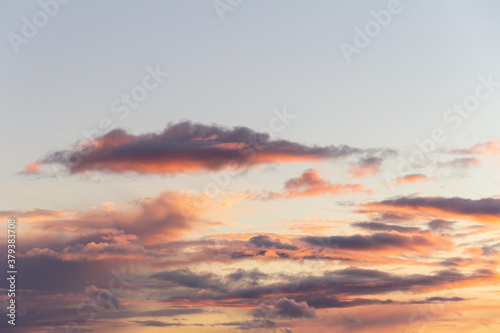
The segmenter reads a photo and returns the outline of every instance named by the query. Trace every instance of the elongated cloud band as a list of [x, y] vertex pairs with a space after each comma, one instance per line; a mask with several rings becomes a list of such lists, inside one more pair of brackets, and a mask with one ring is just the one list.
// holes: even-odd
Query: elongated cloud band
[[298, 162], [347, 157], [357, 154], [369, 154], [381, 151], [374, 149], [358, 149], [346, 145], [332, 146], [309, 146], [286, 140], [272, 139], [268, 133], [257, 132], [246, 127], [236, 127], [228, 129], [215, 125], [206, 125], [185, 121], [175, 124], [170, 123], [163, 132], [132, 135], [121, 129], [117, 129], [93, 140], [77, 145], [70, 149], [52, 152], [39, 161], [30, 163], [24, 173], [38, 173], [41, 164], [56, 164], [63, 165], [72, 173], [79, 173], [89, 170], [95, 170], [109, 172], [135, 172], [145, 174], [168, 174], [183, 172], [218, 171], [224, 169], [246, 168], [252, 166], [269, 163]]
[[403, 210], [411, 214], [416, 213], [429, 213], [443, 217], [467, 217], [481, 221], [496, 221], [500, 220], [500, 199], [495, 198], [469, 199], [457, 197], [448, 198], [442, 197], [400, 197], [400, 198], [385, 200], [378, 202], [370, 203], [362, 206], [361, 211], [368, 212], [385, 212], [389, 210], [396, 210], [400, 212]]

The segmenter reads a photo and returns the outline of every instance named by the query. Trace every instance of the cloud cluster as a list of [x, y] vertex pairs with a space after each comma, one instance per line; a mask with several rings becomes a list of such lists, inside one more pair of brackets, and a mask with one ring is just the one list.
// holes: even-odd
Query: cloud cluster
[[[326, 271], [319, 275], [307, 274], [308, 275], [279, 274], [271, 275], [262, 273], [258, 284], [234, 284], [225, 276], [219, 276], [213, 273], [184, 271], [181, 280], [177, 271], [163, 271], [150, 277], [164, 282], [156, 287], [165, 291], [156, 297], [170, 305], [207, 304], [214, 306], [229, 306], [229, 304], [252, 305], [257, 298], [262, 304], [266, 304], [277, 294], [285, 296], [274, 302], [273, 308], [261, 307], [252, 311], [254, 317], [262, 316], [267, 319], [286, 318], [316, 318], [315, 308], [342, 308], [376, 304], [415, 304], [456, 301], [460, 301], [464, 299], [456, 296], [455, 298], [435, 296], [420, 301], [363, 299], [358, 295], [381, 295], [394, 292], [430, 292], [448, 289], [452, 286], [457, 288], [463, 285], [479, 285], [486, 281], [493, 281], [499, 276], [496, 272], [486, 269], [479, 269], [469, 274], [465, 274], [455, 269], [440, 270], [432, 274], [399, 275], [378, 270], [353, 267], [331, 271]], [[175, 291], [180, 287], [188, 287], [181, 290]], [[210, 282], [203, 281], [208, 277]]]

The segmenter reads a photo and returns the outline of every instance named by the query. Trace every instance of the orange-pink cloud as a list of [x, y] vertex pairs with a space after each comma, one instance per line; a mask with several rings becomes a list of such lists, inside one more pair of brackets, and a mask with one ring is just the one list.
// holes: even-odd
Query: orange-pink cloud
[[[134, 172], [148, 174], [160, 174], [186, 172], [211, 172], [220, 170], [246, 168], [260, 164], [313, 161], [326, 159], [345, 158], [355, 155], [378, 152], [377, 149], [366, 150], [347, 146], [309, 146], [286, 140], [272, 139], [269, 134], [255, 131], [246, 127], [237, 127], [229, 129], [214, 125], [205, 125], [186, 121], [170, 125], [162, 133], [148, 133], [140, 135], [134, 135], [120, 129], [114, 130], [102, 136], [77, 144], [73, 148], [50, 153], [44, 158], [27, 166], [28, 170], [38, 170], [36, 166], [43, 164], [58, 164], [63, 166], [71, 173], [79, 173], [92, 170], [117, 173], [122, 172]], [[370, 157], [362, 160], [370, 161]], [[386, 153], [390, 150], [382, 149]]]
[[298, 177], [288, 180], [285, 184], [285, 188], [283, 192], [270, 192], [267, 198], [284, 198], [307, 197], [326, 195], [331, 195], [333, 196], [341, 194], [354, 193], [370, 193], [370, 190], [365, 189], [363, 185], [359, 184], [338, 184], [332, 183], [323, 178], [313, 170], [306, 170]]
[[429, 179], [426, 175], [422, 174], [410, 174], [401, 177], [397, 177], [394, 182], [398, 184], [409, 183], [424, 182], [429, 180]]

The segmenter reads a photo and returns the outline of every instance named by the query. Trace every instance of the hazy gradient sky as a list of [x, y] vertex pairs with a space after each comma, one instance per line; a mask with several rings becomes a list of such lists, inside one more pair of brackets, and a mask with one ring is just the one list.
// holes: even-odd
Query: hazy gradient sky
[[[14, 215], [19, 222], [20, 297], [19, 332], [66, 332], [70, 321], [93, 332], [246, 332], [279, 332], [494, 332], [498, 330], [498, 281], [500, 201], [500, 135], [499, 1], [263, 1], [152, 1], [9, 1], [0, 3], [1, 66], [0, 215], [6, 220]], [[356, 31], [375, 21], [373, 14], [385, 10], [393, 3], [399, 8], [384, 28], [347, 61], [341, 45], [355, 45]], [[167, 73], [125, 117], [115, 109], [123, 95], [132, 93], [154, 69]], [[52, 17], [21, 45], [13, 45], [14, 34], [19, 37], [45, 4], [51, 4]], [[107, 290], [117, 304], [98, 304], [92, 321], [77, 312], [79, 303], [94, 299], [99, 290]], [[133, 278], [118, 292], [108, 291], [113, 270], [126, 267]], [[93, 148], [74, 166], [60, 156], [77, 152], [88, 143]], [[424, 152], [416, 142], [428, 142], [437, 128], [446, 139]], [[473, 100], [480, 101], [469, 117], [448, 110]], [[291, 114], [279, 131], [268, 131], [282, 114]], [[96, 131], [101, 121], [109, 121], [116, 130]], [[216, 184], [213, 195], [206, 196], [207, 184]], [[422, 163], [411, 163], [416, 153], [426, 158]], [[232, 9], [218, 15], [216, 4]], [[241, 154], [243, 148], [252, 150], [255, 156]], [[37, 312], [42, 301], [47, 312]]]

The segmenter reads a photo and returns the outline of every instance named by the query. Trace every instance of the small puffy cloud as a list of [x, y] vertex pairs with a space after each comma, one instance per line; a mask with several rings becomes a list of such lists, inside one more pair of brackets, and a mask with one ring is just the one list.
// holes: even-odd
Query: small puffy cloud
[[293, 178], [286, 181], [284, 190], [281, 192], [269, 192], [267, 197], [268, 199], [275, 198], [285, 198], [308, 197], [327, 195], [335, 196], [336, 195], [351, 193], [368, 193], [371, 191], [366, 189], [360, 184], [338, 184], [332, 183], [323, 178], [313, 170], [310, 169], [305, 171], [298, 177]]
[[352, 165], [349, 171], [350, 175], [354, 178], [359, 178], [367, 176], [372, 176], [378, 173], [381, 165], [384, 159], [380, 157], [369, 156], [371, 157], [367, 157], [361, 158], [356, 164]]
[[27, 165], [26, 165], [22, 173], [27, 175], [38, 174], [40, 173], [40, 169], [41, 165], [39, 163], [35, 162], [31, 162]]
[[424, 182], [429, 180], [429, 179], [426, 175], [422, 174], [411, 174], [395, 178], [394, 182], [397, 184], [411, 183]]
[[305, 301], [297, 302], [292, 299], [282, 298], [275, 303], [273, 308], [268, 307], [263, 305], [256, 309], [251, 311], [251, 315], [256, 318], [281, 319], [297, 319], [306, 318], [311, 319], [316, 318], [316, 313], [314, 309], [310, 307]]

